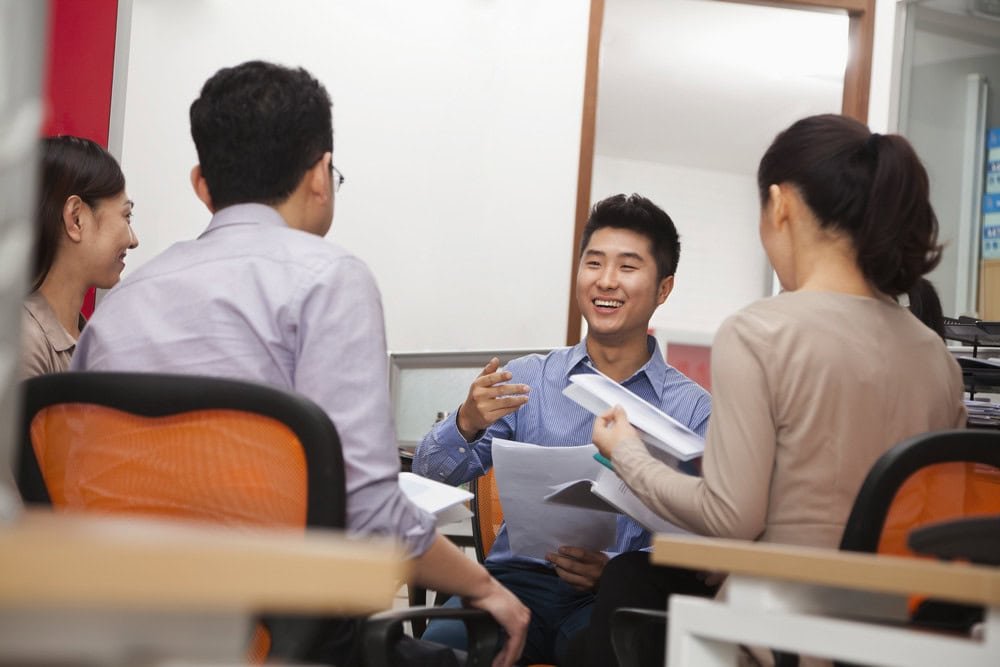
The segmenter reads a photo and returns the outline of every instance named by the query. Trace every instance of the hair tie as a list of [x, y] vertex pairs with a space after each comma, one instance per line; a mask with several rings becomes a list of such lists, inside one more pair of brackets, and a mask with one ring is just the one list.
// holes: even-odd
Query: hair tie
[[865, 143], [863, 149], [874, 157], [877, 157], [878, 151], [877, 149], [879, 140], [881, 139], [882, 135], [876, 132], [870, 134]]

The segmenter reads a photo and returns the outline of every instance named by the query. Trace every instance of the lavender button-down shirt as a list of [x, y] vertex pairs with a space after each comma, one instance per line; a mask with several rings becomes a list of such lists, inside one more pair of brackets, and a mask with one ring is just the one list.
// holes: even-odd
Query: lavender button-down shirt
[[329, 414], [341, 439], [346, 470], [348, 528], [353, 533], [392, 535], [401, 540], [412, 555], [426, 552], [435, 536], [434, 517], [411, 504], [398, 487], [399, 464], [387, 382], [387, 359], [381, 298], [367, 265], [337, 245], [310, 234], [289, 228], [273, 207], [247, 203], [218, 211], [203, 234], [195, 240], [177, 243], [127, 277], [103, 299], [78, 342], [72, 365], [73, 370], [134, 371], [199, 374], [250, 380], [301, 393], [314, 401]]

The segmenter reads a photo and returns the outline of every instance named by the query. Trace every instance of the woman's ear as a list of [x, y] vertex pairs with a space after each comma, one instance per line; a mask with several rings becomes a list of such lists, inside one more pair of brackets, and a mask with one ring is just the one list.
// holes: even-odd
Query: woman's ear
[[77, 195], [70, 195], [63, 204], [62, 217], [64, 229], [68, 238], [74, 242], [79, 243], [82, 239], [82, 226], [80, 218], [85, 205], [81, 198]]
[[771, 224], [776, 228], [780, 228], [787, 221], [788, 215], [788, 205], [787, 192], [785, 186], [775, 184], [771, 184], [768, 189], [769, 197], [767, 206], [769, 207]]

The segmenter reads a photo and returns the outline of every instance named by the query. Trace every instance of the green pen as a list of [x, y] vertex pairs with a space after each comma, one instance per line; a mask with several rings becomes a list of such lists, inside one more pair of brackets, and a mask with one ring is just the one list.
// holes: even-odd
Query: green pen
[[593, 456], [594, 459], [607, 468], [614, 471], [613, 465], [611, 461], [600, 453], [595, 453]]

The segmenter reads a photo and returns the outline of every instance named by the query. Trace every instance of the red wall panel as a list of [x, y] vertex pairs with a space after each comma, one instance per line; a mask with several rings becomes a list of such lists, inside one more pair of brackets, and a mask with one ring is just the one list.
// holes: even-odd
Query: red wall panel
[[[118, 4], [117, 0], [50, 0], [45, 76], [46, 114], [42, 129], [43, 135], [70, 134], [88, 138], [106, 147], [108, 143]], [[86, 317], [93, 312], [93, 289], [83, 308]]]

